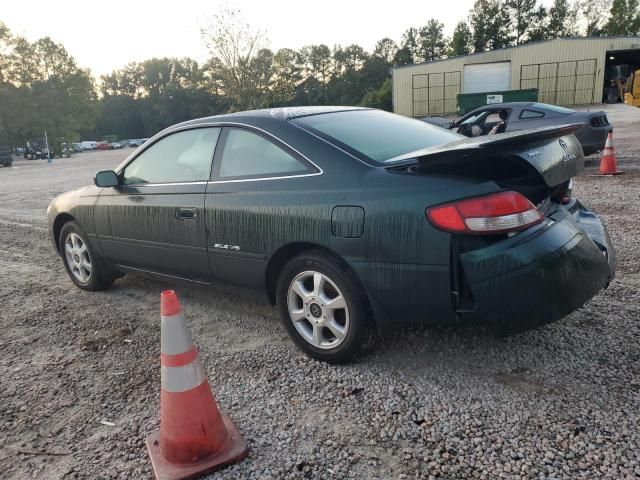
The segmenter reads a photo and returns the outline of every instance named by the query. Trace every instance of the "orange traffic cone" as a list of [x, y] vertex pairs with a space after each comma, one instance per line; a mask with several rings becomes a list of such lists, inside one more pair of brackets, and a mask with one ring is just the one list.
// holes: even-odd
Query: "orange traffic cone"
[[613, 144], [612, 136], [612, 132], [609, 132], [602, 155], [600, 164], [599, 169], [599, 176], [606, 176], [623, 174], [624, 172], [617, 170], [617, 163], [615, 155], [615, 150]]
[[174, 291], [168, 290], [161, 293], [161, 371], [160, 430], [149, 435], [145, 441], [157, 480], [173, 480], [194, 478], [240, 460], [248, 455], [248, 446], [235, 426], [227, 416], [219, 411], [200, 362], [177, 297]]

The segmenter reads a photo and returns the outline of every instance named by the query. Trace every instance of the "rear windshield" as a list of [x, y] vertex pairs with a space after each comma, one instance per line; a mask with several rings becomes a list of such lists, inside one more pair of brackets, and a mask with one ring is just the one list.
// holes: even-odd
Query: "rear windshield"
[[460, 136], [448, 130], [417, 120], [378, 110], [354, 110], [314, 115], [292, 119], [291, 123], [298, 125], [322, 137], [340, 147], [359, 157], [374, 163], [385, 163], [401, 155], [421, 149], [435, 146], [459, 140]]

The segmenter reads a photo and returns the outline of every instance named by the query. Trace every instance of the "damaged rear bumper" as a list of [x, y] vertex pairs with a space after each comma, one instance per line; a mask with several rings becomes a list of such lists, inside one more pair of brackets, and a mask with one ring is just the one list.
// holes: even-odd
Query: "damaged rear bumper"
[[605, 227], [597, 216], [574, 200], [570, 206], [556, 210], [541, 224], [510, 238], [487, 247], [459, 254], [466, 290], [470, 297], [469, 308], [457, 310], [459, 318], [474, 323], [490, 324], [502, 336], [530, 329], [562, 318], [581, 306], [609, 284], [615, 273], [616, 261], [615, 254]]

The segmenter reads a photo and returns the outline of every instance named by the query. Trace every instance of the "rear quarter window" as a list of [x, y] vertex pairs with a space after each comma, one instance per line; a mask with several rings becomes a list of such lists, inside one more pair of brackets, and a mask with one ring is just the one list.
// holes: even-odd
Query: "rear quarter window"
[[225, 134], [220, 159], [215, 168], [215, 173], [221, 178], [227, 179], [268, 177], [272, 176], [302, 174], [310, 172], [309, 167], [299, 159], [260, 135], [244, 129], [230, 128]]
[[528, 110], [524, 109], [520, 114], [519, 118], [522, 119], [530, 119], [541, 118], [545, 116], [546, 115], [542, 112], [532, 110]]

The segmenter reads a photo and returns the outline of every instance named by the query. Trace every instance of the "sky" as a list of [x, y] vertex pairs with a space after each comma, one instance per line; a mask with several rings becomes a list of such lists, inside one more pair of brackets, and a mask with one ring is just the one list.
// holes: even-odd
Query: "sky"
[[[163, 0], [110, 0], [106, 2], [91, 0], [0, 0], [0, 18], [14, 34], [22, 35], [31, 41], [48, 36], [58, 43], [62, 43], [82, 68], [89, 68], [95, 76], [109, 73], [131, 61], [140, 61], [154, 57], [188, 56], [200, 61], [206, 60], [208, 54], [200, 35], [200, 29], [223, 4], [225, 0], [181, 0], [168, 2]], [[431, 17], [445, 23], [445, 34], [451, 35], [456, 23], [467, 17], [474, 0], [450, 0], [446, 1], [424, 0], [399, 0], [381, 2], [356, 0], [321, 0], [314, 2], [287, 0], [236, 0], [225, 3], [239, 9], [250, 24], [266, 30], [270, 48], [276, 50], [283, 47], [298, 48], [308, 44], [347, 45], [356, 43], [371, 51], [378, 40], [387, 36], [399, 42], [403, 32], [410, 27], [423, 25]], [[378, 2], [387, 8], [377, 7]]]

